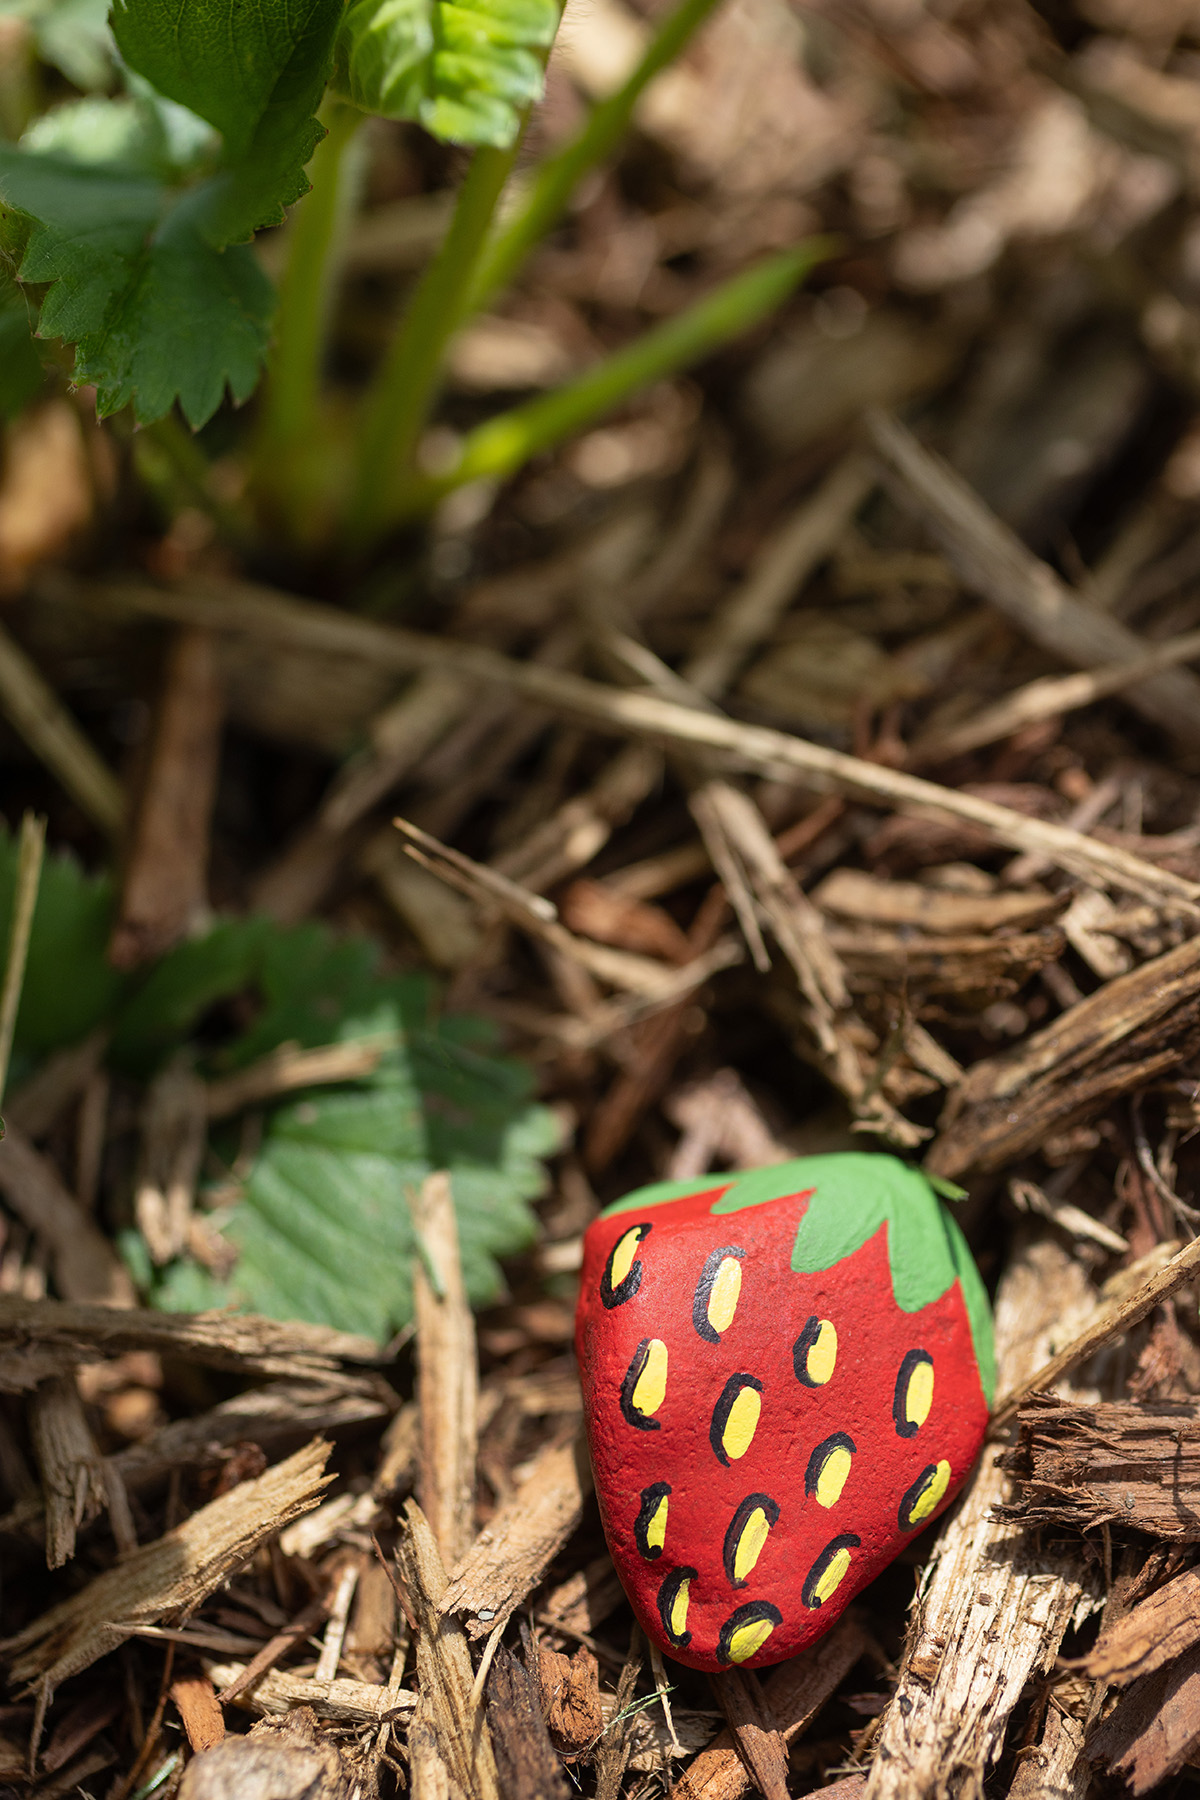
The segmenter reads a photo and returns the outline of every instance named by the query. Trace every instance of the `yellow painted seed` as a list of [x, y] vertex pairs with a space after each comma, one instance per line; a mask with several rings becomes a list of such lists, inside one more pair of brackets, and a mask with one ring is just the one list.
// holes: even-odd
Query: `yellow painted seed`
[[722, 1446], [726, 1455], [731, 1461], [740, 1459], [749, 1448], [756, 1430], [761, 1410], [761, 1396], [755, 1388], [745, 1385], [739, 1391], [729, 1411], [722, 1436]]
[[850, 1565], [850, 1550], [842, 1546], [835, 1554], [816, 1585], [814, 1592], [815, 1599], [822, 1604], [828, 1600], [840, 1584]]
[[948, 1461], [940, 1460], [928, 1484], [911, 1510], [909, 1516], [910, 1522], [914, 1524], [929, 1518], [946, 1493], [952, 1469]]
[[743, 1663], [755, 1654], [763, 1645], [774, 1629], [772, 1621], [768, 1619], [754, 1621], [738, 1628], [732, 1633], [728, 1647], [730, 1659], [735, 1664]]
[[755, 1566], [769, 1535], [770, 1523], [762, 1508], [756, 1507], [751, 1513], [738, 1541], [734, 1556], [734, 1579], [739, 1582], [745, 1579]]
[[931, 1410], [934, 1388], [934, 1372], [932, 1362], [922, 1361], [914, 1369], [908, 1384], [905, 1400], [905, 1415], [908, 1422], [918, 1427], [924, 1424]]
[[647, 1547], [652, 1550], [664, 1548], [669, 1504], [668, 1496], [664, 1495], [659, 1501], [647, 1525], [645, 1534]]
[[740, 1294], [742, 1274], [740, 1260], [731, 1256], [723, 1259], [718, 1270], [708, 1299], [707, 1312], [708, 1323], [718, 1334], [727, 1330], [734, 1318]]
[[644, 1416], [652, 1416], [659, 1409], [665, 1397], [668, 1359], [667, 1347], [662, 1340], [651, 1340], [648, 1346], [645, 1364], [635, 1384], [631, 1398], [632, 1409]]
[[808, 1352], [805, 1366], [809, 1379], [817, 1385], [824, 1385], [830, 1380], [836, 1364], [838, 1345], [836, 1328], [830, 1320], [822, 1320], [816, 1337]]
[[672, 1602], [670, 1614], [670, 1626], [672, 1635], [677, 1639], [681, 1639], [686, 1631], [689, 1599], [690, 1578], [682, 1581]]
[[641, 1237], [641, 1226], [628, 1230], [617, 1243], [612, 1256], [610, 1274], [610, 1286], [614, 1291], [619, 1288], [630, 1272]]
[[849, 1450], [839, 1445], [826, 1457], [821, 1467], [816, 1484], [815, 1497], [819, 1505], [827, 1508], [832, 1507], [840, 1497], [852, 1465], [852, 1456]]

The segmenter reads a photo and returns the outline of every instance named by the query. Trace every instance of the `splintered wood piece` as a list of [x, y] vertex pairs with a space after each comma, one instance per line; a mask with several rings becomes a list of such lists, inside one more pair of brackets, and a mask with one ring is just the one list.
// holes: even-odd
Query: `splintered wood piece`
[[567, 1800], [570, 1791], [549, 1738], [536, 1687], [526, 1663], [500, 1644], [494, 1654], [486, 1691], [487, 1718], [492, 1737], [502, 1800]]
[[136, 804], [117, 917], [109, 947], [109, 957], [115, 967], [128, 970], [156, 957], [180, 941], [205, 904], [210, 820], [216, 785], [223, 703], [217, 641], [210, 632], [192, 627], [178, 632], [167, 656], [145, 778]]
[[852, 992], [877, 994], [881, 984], [892, 986], [905, 984], [926, 995], [986, 995], [989, 1000], [1013, 994], [1038, 970], [1060, 959], [1066, 947], [1066, 936], [1058, 926], [1044, 926], [1032, 931], [1003, 935], [915, 936], [904, 931], [861, 926], [854, 929], [833, 926], [827, 933], [830, 944], [842, 958]]
[[542, 1707], [551, 1741], [565, 1761], [574, 1762], [590, 1751], [604, 1729], [605, 1719], [599, 1691], [597, 1659], [584, 1645], [569, 1656], [542, 1645], [538, 1651], [538, 1677]]
[[421, 1507], [433, 1531], [443, 1563], [453, 1568], [466, 1551], [474, 1535], [475, 1466], [477, 1449], [478, 1372], [475, 1324], [462, 1277], [457, 1221], [449, 1177], [444, 1171], [429, 1175], [409, 1201], [418, 1248], [413, 1267], [413, 1294], [416, 1331], [417, 1395], [420, 1423], [420, 1453], [417, 1486]]
[[416, 1705], [416, 1695], [399, 1687], [372, 1684], [341, 1677], [325, 1683], [278, 1669], [269, 1669], [243, 1687], [242, 1677], [248, 1664], [212, 1661], [205, 1664], [207, 1675], [223, 1696], [233, 1693], [232, 1704], [245, 1711], [261, 1715], [282, 1716], [301, 1706], [310, 1707], [317, 1717], [344, 1725], [379, 1725], [391, 1715], [410, 1716]]
[[941, 1130], [926, 1159], [927, 1168], [952, 1179], [970, 1168], [993, 1169], [1037, 1148], [1049, 1134], [1096, 1116], [1122, 1094], [1161, 1079], [1200, 1048], [1200, 938], [1194, 938], [1108, 982], [1006, 1055], [977, 1062], [950, 1095]]
[[752, 1781], [766, 1800], [788, 1800], [787, 1771], [787, 1753], [782, 1735], [774, 1726], [757, 1677], [752, 1671], [731, 1669], [711, 1678], [711, 1683], [727, 1721], [738, 1753]]
[[[67, 1188], [51, 1160], [38, 1152], [20, 1130], [10, 1125], [0, 1150], [0, 1192], [23, 1223], [49, 1246], [54, 1282], [66, 1300], [119, 1308], [133, 1308], [136, 1298], [133, 1282], [106, 1237]], [[14, 1304], [40, 1308], [45, 1302], [10, 1302], [3, 1296], [0, 1308]], [[4, 1336], [4, 1314], [0, 1312], [0, 1347]]]
[[[1014, 1479], [1015, 1498], [1004, 1514], [1031, 1526], [1066, 1525], [1081, 1531], [1113, 1524], [1177, 1542], [1200, 1542], [1200, 1420], [1195, 1403], [1105, 1403], [1083, 1407], [1036, 1394], [1020, 1409], [1018, 1445], [1003, 1461]], [[1137, 1612], [1121, 1622], [1126, 1627]]]
[[[857, 1620], [852, 1615], [844, 1616], [820, 1643], [769, 1672], [761, 1686], [767, 1715], [788, 1744], [800, 1736], [863, 1654], [867, 1640]], [[735, 1747], [731, 1731], [723, 1730], [692, 1762], [671, 1788], [671, 1800], [738, 1800], [750, 1787], [750, 1776]]]
[[330, 1446], [319, 1438], [256, 1479], [241, 1484], [204, 1507], [159, 1540], [145, 1546], [0, 1645], [15, 1682], [33, 1684], [50, 1693], [63, 1680], [89, 1666], [144, 1625], [181, 1622], [281, 1527], [315, 1506], [331, 1478], [323, 1474]]
[[1190, 1568], [1142, 1601], [1104, 1630], [1090, 1653], [1071, 1665], [1093, 1679], [1101, 1679], [1114, 1686], [1127, 1686], [1136, 1679], [1154, 1673], [1200, 1642], [1200, 1571]]
[[[1009, 1721], [1031, 1675], [1048, 1673], [1068, 1625], [1092, 1606], [1087, 1563], [1072, 1551], [1043, 1549], [1035, 1533], [993, 1517], [994, 1506], [1006, 1496], [1006, 1477], [993, 1451], [986, 1449], [973, 1482], [950, 1514], [931, 1552], [893, 1700], [883, 1715], [866, 1790], [869, 1800], [907, 1800], [914, 1794], [954, 1793], [959, 1800], [980, 1800], [985, 1773], [1002, 1749]], [[1048, 1240], [1017, 1251], [1002, 1281], [994, 1311], [1000, 1380], [1015, 1385], [1043, 1361], [1051, 1341], [1074, 1328], [1092, 1308], [1091, 1288], [1078, 1264], [1057, 1244]]]
[[189, 1676], [176, 1679], [169, 1688], [170, 1696], [178, 1711], [191, 1749], [195, 1752], [203, 1752], [222, 1742], [225, 1736], [224, 1718], [211, 1679], [207, 1676]]
[[458, 1621], [440, 1611], [448, 1587], [444, 1565], [429, 1523], [418, 1505], [410, 1499], [405, 1506], [405, 1527], [396, 1549], [396, 1566], [417, 1635], [415, 1658], [423, 1712], [434, 1733], [437, 1751], [451, 1782], [474, 1800], [500, 1800], [498, 1775], [485, 1715], [473, 1700], [474, 1676], [466, 1635]]
[[[340, 1363], [376, 1364], [380, 1356], [374, 1341], [321, 1326], [224, 1313], [171, 1314], [133, 1308], [121, 1309], [0, 1295], [0, 1352], [31, 1349], [67, 1354], [74, 1361], [91, 1361], [133, 1350], [150, 1350], [203, 1365], [269, 1376], [353, 1384], [362, 1391], [363, 1373], [343, 1374]], [[12, 1142], [11, 1132], [0, 1148], [0, 1187], [4, 1186], [2, 1173]], [[106, 1241], [102, 1240], [106, 1255], [112, 1256]]]
[[1038, 1745], [1022, 1752], [1007, 1800], [1083, 1800], [1091, 1784], [1091, 1772], [1088, 1763], [1080, 1755], [1084, 1740], [1084, 1726], [1069, 1714], [1062, 1712], [1052, 1699], [1047, 1711], [1041, 1739]]
[[1200, 1746], [1200, 1646], [1195, 1646], [1168, 1666], [1140, 1678], [1123, 1693], [1112, 1712], [1088, 1735], [1083, 1752], [1089, 1761], [1106, 1764], [1112, 1773], [1122, 1778], [1135, 1797], [1151, 1792], [1183, 1766]]
[[29, 1409], [30, 1437], [41, 1477], [45, 1504], [47, 1566], [53, 1569], [61, 1566], [75, 1554], [76, 1529], [99, 1512], [107, 1496], [102, 1460], [89, 1427], [74, 1377], [60, 1376], [41, 1383], [32, 1396]]
[[886, 879], [844, 866], [828, 874], [813, 891], [812, 900], [824, 912], [868, 924], [913, 928], [938, 937], [1030, 928], [1054, 920], [1066, 907], [1068, 898], [1039, 888], [991, 893], [962, 893], [911, 882]]
[[525, 1481], [491, 1519], [454, 1572], [440, 1603], [443, 1614], [466, 1614], [466, 1630], [473, 1639], [489, 1635], [543, 1579], [547, 1569], [580, 1522], [584, 1501], [591, 1490], [590, 1468], [581, 1438], [570, 1444], [543, 1448]]

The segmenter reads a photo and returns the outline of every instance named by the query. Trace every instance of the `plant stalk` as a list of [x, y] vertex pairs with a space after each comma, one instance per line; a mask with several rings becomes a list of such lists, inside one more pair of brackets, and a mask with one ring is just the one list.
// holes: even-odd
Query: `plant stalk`
[[0, 1099], [5, 1088], [25, 972], [44, 855], [46, 819], [26, 811], [21, 822], [8, 952], [0, 998]]
[[638, 64], [621, 88], [595, 106], [576, 138], [540, 165], [526, 197], [515, 215], [496, 232], [482, 259], [470, 296], [470, 311], [484, 307], [496, 292], [511, 282], [524, 260], [560, 219], [582, 177], [614, 153], [627, 129], [637, 102], [652, 79], [678, 56], [713, 9], [718, 0], [682, 0], [653, 36]]
[[330, 101], [322, 108], [321, 119], [328, 129], [309, 166], [311, 191], [291, 217], [288, 261], [280, 284], [278, 308], [256, 444], [256, 481], [293, 514], [306, 505], [304, 466], [310, 464], [320, 436], [320, 390], [329, 318], [340, 267], [340, 242], [352, 214], [363, 162], [358, 150], [364, 115], [344, 102]]
[[365, 419], [360, 441], [357, 479], [349, 510], [348, 534], [354, 547], [361, 549], [397, 520], [397, 496], [411, 480], [417, 446], [439, 387], [447, 341], [466, 315], [477, 266], [497, 204], [514, 165], [521, 134], [507, 149], [484, 146], [476, 151], [460, 192], [445, 241], [419, 282], [393, 344], [367, 398]]
[[400, 497], [397, 520], [422, 514], [449, 492], [473, 480], [504, 480], [534, 457], [591, 425], [636, 391], [673, 374], [752, 327], [785, 300], [802, 278], [837, 248], [833, 239], [818, 238], [765, 260], [719, 287], [676, 317], [661, 324], [565, 386], [484, 423], [465, 437], [454, 466], [440, 475], [418, 477]]

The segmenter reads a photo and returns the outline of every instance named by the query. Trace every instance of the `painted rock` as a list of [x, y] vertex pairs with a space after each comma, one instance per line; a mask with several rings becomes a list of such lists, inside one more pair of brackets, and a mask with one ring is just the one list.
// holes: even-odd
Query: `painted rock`
[[955, 1496], [982, 1445], [994, 1377], [989, 1304], [966, 1242], [927, 1178], [892, 1156], [850, 1153], [804, 1158], [751, 1172], [646, 1186], [606, 1210], [586, 1234], [576, 1338], [591, 1453], [604, 1528], [617, 1570], [643, 1629], [669, 1655], [691, 1667], [761, 1666], [793, 1656], [827, 1630], [854, 1596]]

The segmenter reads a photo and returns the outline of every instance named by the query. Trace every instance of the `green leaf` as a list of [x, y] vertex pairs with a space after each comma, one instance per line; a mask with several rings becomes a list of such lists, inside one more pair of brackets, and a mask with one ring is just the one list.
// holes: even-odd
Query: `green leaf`
[[109, 0], [0, 0], [0, 17], [14, 17], [26, 20], [31, 27], [39, 57], [58, 68], [80, 91], [89, 92], [106, 88], [112, 82], [115, 60], [113, 43], [107, 20]]
[[[18, 1049], [36, 1057], [76, 1042], [106, 1019], [126, 986], [126, 979], [108, 964], [105, 954], [113, 911], [113, 893], [108, 879], [85, 876], [71, 856], [48, 855], [43, 866], [14, 1041]], [[15, 841], [0, 824], [0, 944], [6, 944], [11, 925], [17, 854]]]
[[190, 423], [197, 428], [215, 412], [227, 389], [241, 402], [254, 390], [267, 345], [274, 293], [250, 250], [237, 246], [215, 251], [196, 226], [198, 188], [174, 203], [168, 189], [152, 179], [123, 171], [83, 166], [60, 156], [41, 156], [0, 146], [0, 201], [34, 221], [19, 272], [21, 280], [52, 284], [43, 303], [38, 333], [76, 343], [75, 381], [96, 385], [98, 413], [103, 417], [132, 402], [137, 421], [147, 424], [167, 413], [177, 397]]
[[267, 0], [250, 7], [237, 0], [189, 0], [182, 7], [159, 0], [114, 0], [113, 27], [117, 44], [130, 66], [166, 96], [211, 123], [224, 139], [224, 167], [195, 210], [194, 223], [214, 248], [248, 239], [260, 225], [281, 222], [284, 208], [307, 190], [303, 169], [324, 132], [314, 117], [330, 71], [334, 36], [341, 18], [340, 0]]
[[250, 987], [256, 980], [268, 935], [275, 929], [267, 919], [254, 918], [222, 921], [203, 937], [182, 943], [161, 959], [116, 1015], [109, 1054], [117, 1066], [133, 1074], [148, 1075], [170, 1050], [191, 1036], [206, 1010]]
[[361, 109], [388, 117], [417, 121], [438, 138], [457, 143], [508, 147], [519, 134], [523, 110], [540, 98], [544, 84], [545, 52], [553, 41], [561, 13], [557, 0], [476, 0], [470, 5], [453, 4], [451, 0], [352, 0], [345, 13], [337, 49], [336, 84]]
[[43, 379], [43, 368], [33, 342], [30, 304], [4, 270], [0, 266], [0, 418], [16, 417], [40, 390]]

